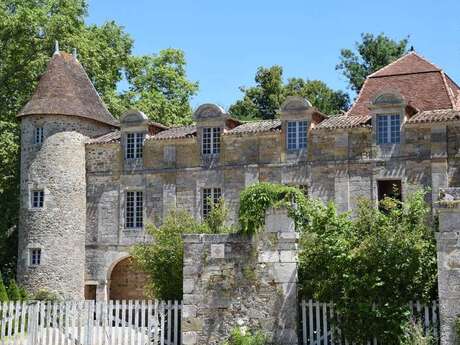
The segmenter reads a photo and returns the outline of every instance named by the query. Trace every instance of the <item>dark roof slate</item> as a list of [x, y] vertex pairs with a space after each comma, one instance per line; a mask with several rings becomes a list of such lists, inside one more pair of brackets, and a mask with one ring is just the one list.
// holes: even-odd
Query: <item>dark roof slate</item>
[[81, 64], [70, 54], [63, 52], [55, 53], [48, 64], [46, 72], [41, 77], [37, 89], [31, 98], [18, 115], [19, 117], [29, 115], [66, 115], [83, 117], [114, 126], [118, 126], [118, 122], [110, 113], [101, 99], [87, 75]]

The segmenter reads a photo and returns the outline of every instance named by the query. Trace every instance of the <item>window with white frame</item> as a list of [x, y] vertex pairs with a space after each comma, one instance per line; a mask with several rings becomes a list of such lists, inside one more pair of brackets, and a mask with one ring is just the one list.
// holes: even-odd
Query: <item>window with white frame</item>
[[34, 144], [42, 144], [44, 140], [44, 134], [43, 127], [36, 127], [34, 131]]
[[144, 133], [127, 133], [126, 137], [125, 158], [128, 159], [138, 159], [143, 157], [143, 151]]
[[32, 266], [37, 266], [41, 264], [41, 249], [39, 248], [33, 248], [29, 249], [29, 264]]
[[202, 154], [205, 156], [214, 155], [218, 155], [220, 152], [220, 144], [221, 128], [217, 127], [203, 127], [202, 146]]
[[221, 188], [203, 188], [202, 195], [202, 215], [204, 220], [207, 217], [211, 211], [214, 204], [218, 202], [222, 196], [222, 193]]
[[125, 224], [125, 228], [130, 229], [137, 229], [143, 227], [143, 191], [126, 191], [126, 207]]
[[377, 124], [376, 128], [377, 134], [377, 144], [400, 144], [400, 114], [377, 114], [376, 117]]
[[31, 194], [31, 207], [34, 208], [43, 208], [44, 204], [44, 190], [33, 190]]
[[307, 121], [287, 121], [287, 147], [288, 151], [295, 151], [303, 149], [307, 147]]

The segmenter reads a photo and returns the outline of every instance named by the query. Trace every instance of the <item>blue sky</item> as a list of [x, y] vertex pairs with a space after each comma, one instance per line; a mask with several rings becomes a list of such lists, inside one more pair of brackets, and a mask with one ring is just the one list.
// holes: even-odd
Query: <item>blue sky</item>
[[89, 23], [99, 24], [112, 19], [125, 28], [135, 41], [134, 54], [156, 53], [168, 47], [179, 48], [186, 52], [188, 78], [199, 82], [200, 90], [192, 102], [194, 107], [205, 102], [218, 103], [226, 108], [242, 95], [237, 87], [252, 85], [257, 67], [278, 64], [284, 67], [284, 78], [297, 77], [324, 80], [330, 87], [349, 91], [345, 80], [335, 68], [341, 48], [353, 47], [363, 31], [377, 34], [383, 32], [393, 38], [401, 38], [410, 35], [410, 42], [418, 52], [446, 71], [456, 82], [460, 84], [460, 0], [432, 0], [340, 1], [336, 0], [306, 1], [287, 0], [281, 1], [263, 0], [174, 0], [170, 1], [144, 0], [89, 0]]

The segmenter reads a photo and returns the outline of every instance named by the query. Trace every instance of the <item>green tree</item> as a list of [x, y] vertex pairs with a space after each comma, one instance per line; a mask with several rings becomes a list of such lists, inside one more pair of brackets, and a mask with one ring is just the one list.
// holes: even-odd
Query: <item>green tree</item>
[[190, 102], [191, 97], [196, 94], [198, 87], [198, 83], [188, 81], [186, 74], [186, 65], [185, 56], [182, 51], [175, 49], [167, 49], [160, 52], [157, 56], [152, 55], [137, 57], [131, 57], [130, 61], [127, 67], [127, 80], [130, 85], [129, 90], [123, 97], [131, 107], [134, 107], [150, 115], [150, 118], [165, 125], [184, 124], [189, 124], [192, 120], [191, 116], [192, 112]]
[[0, 275], [0, 302], [8, 301], [8, 296], [3, 280], [1, 273]]
[[182, 300], [183, 266], [183, 244], [182, 235], [189, 233], [204, 233], [208, 232], [207, 227], [195, 221], [192, 216], [185, 212], [172, 212], [167, 216], [162, 225], [158, 228], [152, 225], [147, 226], [148, 233], [153, 236], [154, 242], [142, 243], [133, 247], [132, 254], [138, 267], [148, 274], [150, 280], [146, 290], [151, 297], [168, 300]]
[[[129, 107], [138, 107], [154, 120], [168, 124], [189, 122], [191, 111], [189, 103], [197, 88], [196, 83], [187, 81], [185, 73], [185, 59], [182, 51], [171, 49], [161, 52], [157, 56], [151, 55], [136, 58], [132, 54], [133, 40], [122, 27], [112, 21], [99, 25], [86, 25], [85, 20], [88, 8], [86, 0], [0, 0], [0, 105], [0, 188], [0, 213], [2, 217], [0, 224], [0, 265], [7, 276], [14, 276], [16, 262], [17, 230], [19, 202], [19, 126], [16, 115], [30, 98], [54, 50], [55, 40], [59, 41], [61, 50], [70, 51], [75, 47], [78, 52], [78, 57], [105, 103], [114, 115], [118, 116]], [[128, 91], [119, 93], [116, 86], [124, 80], [128, 81]]]
[[357, 210], [356, 218], [352, 219], [337, 214], [333, 206], [321, 207], [314, 213], [310, 213], [310, 220], [301, 234], [301, 252], [299, 256], [299, 279], [302, 293], [305, 297], [325, 301], [334, 301], [336, 310], [341, 314], [340, 328], [349, 341], [360, 343], [365, 342], [375, 336], [386, 344], [398, 344], [403, 327], [409, 316], [408, 302], [415, 299], [428, 301], [436, 296], [436, 255], [434, 232], [428, 222], [430, 209], [424, 199], [425, 193], [419, 192], [413, 195], [404, 203], [388, 198], [383, 201], [380, 208], [375, 207], [370, 200], [362, 200]]
[[361, 41], [355, 43], [355, 50], [349, 49], [342, 49], [340, 55], [340, 60], [335, 69], [341, 71], [344, 76], [348, 80], [349, 86], [354, 91], [359, 92], [367, 76], [394, 61], [406, 53], [407, 53], [408, 37], [400, 40], [394, 40], [382, 33], [376, 36], [370, 33], [363, 33], [361, 36]]
[[8, 291], [8, 297], [10, 301], [17, 301], [22, 299], [20, 290], [15, 280], [14, 279], [10, 279], [8, 286], [7, 293]]
[[306, 98], [317, 108], [322, 112], [326, 114], [337, 114], [347, 109], [349, 105], [349, 98], [347, 94], [341, 91], [335, 91], [329, 88], [324, 82], [299, 78], [292, 78], [288, 80], [287, 84], [283, 82], [283, 71], [281, 66], [276, 65], [269, 68], [259, 67], [255, 77], [256, 86], [247, 88], [241, 87], [240, 89], [243, 93], [243, 99], [237, 101], [229, 108], [229, 112], [234, 116], [244, 120], [259, 119], [272, 119], [277, 117], [280, 108], [287, 96], [300, 96]]
[[158, 228], [150, 224], [147, 228], [148, 233], [154, 238], [154, 242], [144, 242], [133, 247], [132, 254], [135, 262], [139, 268], [148, 274], [149, 278], [149, 283], [147, 287], [147, 294], [154, 298], [169, 300], [181, 300], [183, 292], [182, 288], [183, 276], [183, 258], [184, 252], [182, 234], [199, 234], [203, 233], [207, 234], [228, 233], [233, 231], [233, 229], [224, 225], [227, 219], [228, 211], [222, 197], [219, 202], [213, 205], [211, 211], [203, 223], [198, 223], [189, 213], [182, 211], [173, 211], [166, 218], [161, 226]]

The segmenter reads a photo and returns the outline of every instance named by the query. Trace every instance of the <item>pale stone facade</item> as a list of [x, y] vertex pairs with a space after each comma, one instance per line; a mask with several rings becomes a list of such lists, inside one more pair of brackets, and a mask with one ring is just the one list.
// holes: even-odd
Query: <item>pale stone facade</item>
[[[115, 266], [129, 256], [129, 248], [135, 243], [149, 239], [144, 228], [148, 223], [159, 225], [171, 209], [187, 210], [198, 219], [202, 219], [206, 207], [203, 192], [221, 193], [230, 209], [230, 223], [237, 223], [239, 193], [250, 184], [265, 181], [301, 186], [311, 197], [335, 202], [340, 211], [353, 211], [360, 197], [370, 198], [377, 203], [379, 196], [389, 192], [388, 186], [397, 186], [402, 199], [419, 188], [431, 188], [430, 201], [436, 201], [440, 188], [460, 185], [460, 88], [440, 70], [412, 52], [368, 78], [356, 102], [346, 115], [328, 116], [319, 112], [306, 101], [298, 98], [288, 98], [282, 108], [278, 119], [245, 123], [233, 119], [220, 107], [209, 104], [201, 105], [194, 114], [195, 125], [170, 128], [148, 121], [144, 114], [136, 111], [128, 111], [118, 123], [103, 106], [80, 65], [65, 54], [54, 56], [47, 74], [42, 78], [37, 93], [19, 115], [22, 121], [22, 157], [19, 280], [30, 289], [47, 288], [69, 297], [81, 297], [85, 288], [96, 290], [97, 299], [109, 298], [112, 273]], [[31, 187], [45, 189], [45, 208], [38, 210], [30, 210]], [[31, 144], [36, 121], [43, 121], [44, 143], [34, 148]], [[393, 116], [398, 121], [384, 132], [378, 132], [378, 122], [382, 115]], [[41, 248], [42, 262], [40, 268], [30, 265], [30, 248]], [[137, 157], [127, 143], [137, 137], [131, 134], [139, 134], [142, 139], [142, 155]], [[128, 213], [136, 212], [128, 204], [133, 196], [142, 198], [142, 210], [129, 219]], [[292, 149], [288, 132], [293, 129], [297, 136]], [[219, 139], [208, 145], [207, 139], [214, 136]], [[57, 125], [62, 129], [53, 132]]]

